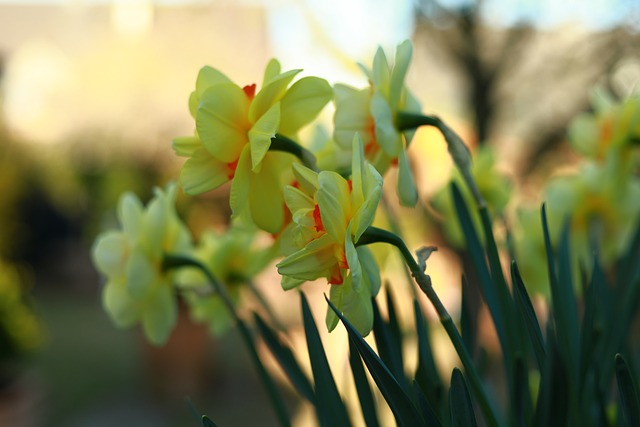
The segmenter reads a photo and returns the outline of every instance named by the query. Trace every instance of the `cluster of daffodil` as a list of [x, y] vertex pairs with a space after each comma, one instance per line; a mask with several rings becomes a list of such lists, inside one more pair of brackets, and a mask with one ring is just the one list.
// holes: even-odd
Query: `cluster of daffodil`
[[[415, 206], [418, 195], [405, 151], [416, 127], [425, 123], [403, 124], [401, 115], [420, 119], [420, 105], [403, 84], [412, 55], [412, 44], [407, 40], [398, 46], [394, 64], [390, 65], [382, 49], [377, 49], [371, 70], [362, 66], [370, 86], [360, 90], [339, 84], [332, 87], [322, 78], [306, 77], [293, 81], [302, 70], [282, 71], [279, 62], [271, 59], [266, 68], [262, 84], [238, 85], [219, 71], [208, 66], [201, 69], [189, 101], [190, 112], [195, 121], [195, 135], [174, 139], [175, 153], [188, 158], [182, 168], [179, 181], [186, 194], [197, 195], [216, 188], [230, 181], [231, 231], [224, 235], [205, 235], [198, 246], [192, 246], [190, 233], [178, 218], [173, 207], [176, 187], [171, 185], [164, 191], [158, 190], [146, 209], [130, 194], [122, 197], [118, 214], [123, 229], [100, 235], [93, 248], [94, 263], [107, 278], [104, 294], [104, 306], [117, 325], [126, 326], [139, 322], [152, 342], [160, 343], [166, 340], [176, 320], [176, 293], [182, 295], [196, 319], [209, 322], [214, 330], [221, 330], [230, 318], [220, 314], [222, 305], [237, 303], [240, 287], [277, 255], [283, 258], [277, 265], [285, 291], [306, 281], [324, 278], [330, 285], [330, 299], [365, 336], [371, 330], [373, 321], [371, 301], [380, 288], [380, 273], [370, 249], [357, 244], [372, 224], [382, 193], [382, 176], [395, 164], [399, 168], [397, 194], [402, 205]], [[297, 142], [299, 130], [314, 121], [332, 99], [335, 104], [335, 126], [330, 148], [313, 153]], [[166, 261], [172, 255], [191, 257], [206, 267], [226, 289], [206, 289], [207, 278], [190, 267], [176, 273], [177, 264]], [[273, 235], [272, 248], [261, 248], [251, 257], [247, 251], [256, 229]], [[335, 162], [322, 158], [324, 152], [351, 158], [351, 162]], [[331, 331], [339, 318], [329, 309], [326, 324]], [[466, 148], [456, 149], [465, 156]]]
[[[584, 266], [590, 265], [595, 250], [604, 266], [609, 267], [628, 246], [640, 214], [640, 178], [637, 171], [640, 161], [640, 97], [633, 97], [618, 103], [601, 94], [596, 94], [592, 102], [594, 112], [582, 114], [576, 117], [570, 126], [568, 135], [571, 145], [583, 158], [575, 173], [556, 177], [549, 181], [544, 191], [551, 237], [557, 237], [565, 222], [569, 221], [571, 247], [576, 271], [580, 262]], [[519, 212], [520, 232], [516, 242], [517, 254], [527, 286], [547, 292], [545, 272], [538, 268], [544, 261], [544, 244], [538, 213], [523, 209]]]

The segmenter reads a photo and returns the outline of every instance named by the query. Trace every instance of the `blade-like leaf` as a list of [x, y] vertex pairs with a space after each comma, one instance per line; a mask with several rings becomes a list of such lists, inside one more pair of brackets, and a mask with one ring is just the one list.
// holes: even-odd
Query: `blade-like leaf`
[[410, 427], [426, 425], [420, 414], [409, 397], [396, 380], [387, 367], [356, 330], [332, 303], [325, 297], [332, 310], [335, 312], [345, 327], [350, 337], [361, 356], [374, 380], [393, 413], [399, 426], [404, 427]]
[[422, 413], [424, 419], [427, 425], [431, 427], [438, 427], [443, 426], [439, 419], [435, 411], [418, 383], [415, 380], [413, 383], [414, 389], [417, 399], [418, 405]]
[[466, 382], [462, 373], [458, 368], [454, 368], [452, 373], [451, 382], [449, 393], [450, 406], [451, 422], [452, 427], [472, 427], [477, 426], [472, 404]]
[[202, 423], [203, 427], [217, 427], [217, 425], [210, 419], [205, 415], [203, 415], [202, 418]]
[[361, 358], [352, 340], [349, 340], [349, 358], [351, 370], [354, 380], [365, 423], [367, 427], [376, 427], [380, 425], [378, 420], [376, 406]]
[[[415, 376], [415, 380], [426, 395], [428, 401], [432, 402], [434, 407], [439, 409], [444, 407], [444, 387], [441, 379], [436, 367], [432, 351], [427, 328], [427, 324], [418, 301], [414, 299], [414, 309], [418, 346], [418, 366]], [[437, 415], [441, 416], [443, 415], [440, 411]]]
[[350, 421], [344, 404], [341, 398], [333, 376], [331, 372], [324, 348], [309, 306], [304, 294], [300, 292], [302, 308], [303, 321], [309, 356], [315, 384], [316, 408], [321, 425], [329, 427], [338, 426], [351, 426]]
[[478, 280], [482, 290], [482, 294], [488, 307], [502, 348], [505, 353], [510, 351], [510, 346], [508, 342], [506, 328], [505, 315], [499, 295], [485, 260], [485, 252], [481, 244], [477, 233], [474, 227], [468, 210], [458, 187], [453, 183], [451, 187], [455, 207], [458, 217], [473, 264]]
[[259, 331], [263, 339], [289, 379], [298, 392], [302, 396], [310, 402], [315, 404], [315, 395], [311, 383], [302, 370], [290, 348], [279, 339], [276, 334], [264, 321], [257, 313], [254, 313], [254, 318]]
[[374, 312], [374, 324], [373, 329], [376, 346], [381, 358], [391, 371], [398, 382], [409, 393], [409, 384], [406, 378], [404, 371], [402, 348], [402, 340], [393, 300], [388, 286], [387, 288], [387, 303], [389, 320], [385, 321], [382, 317], [377, 303], [374, 298], [372, 301]]
[[615, 359], [616, 375], [619, 393], [622, 404], [622, 409], [627, 425], [636, 427], [640, 425], [640, 401], [638, 397], [638, 388], [633, 376], [627, 363], [623, 356], [619, 354], [616, 354]]
[[547, 328], [547, 357], [544, 368], [541, 372], [541, 377], [533, 426], [544, 427], [555, 425], [562, 426], [567, 425], [569, 406], [568, 397], [569, 389], [567, 373], [557, 347], [556, 337], [550, 321]]
[[519, 272], [516, 262], [514, 260], [511, 265], [511, 271], [516, 307], [518, 311], [522, 316], [531, 342], [539, 369], [543, 369], [546, 355], [546, 350], [538, 319]]
[[[552, 311], [555, 323], [558, 344], [560, 348], [560, 353], [564, 359], [564, 364], [569, 375], [570, 386], [577, 387], [577, 383], [579, 364], [578, 358], [579, 340], [580, 336], [579, 332], [576, 301], [571, 274], [571, 260], [569, 250], [569, 221], [565, 222], [560, 238], [558, 249], [557, 271], [551, 244], [545, 206], [542, 205], [542, 220], [551, 289], [552, 305]], [[572, 394], [574, 398], [576, 390], [574, 389]]]

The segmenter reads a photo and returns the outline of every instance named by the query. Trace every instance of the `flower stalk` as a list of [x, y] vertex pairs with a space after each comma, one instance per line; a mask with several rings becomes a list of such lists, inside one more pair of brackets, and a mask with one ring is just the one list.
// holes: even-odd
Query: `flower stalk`
[[399, 250], [408, 266], [415, 281], [428, 298], [436, 310], [440, 321], [451, 341], [464, 367], [475, 393], [488, 426], [499, 426], [496, 416], [472, 359], [463, 342], [462, 338], [451, 317], [433, 288], [430, 276], [425, 273], [413, 256], [402, 239], [394, 233], [375, 227], [369, 227], [363, 234], [356, 244], [358, 246], [374, 243], [387, 243], [393, 245]]
[[290, 426], [289, 417], [285, 405], [275, 384], [261, 361], [254, 343], [253, 337], [246, 323], [240, 318], [224, 285], [218, 281], [204, 264], [197, 260], [185, 256], [170, 254], [165, 254], [163, 260], [162, 266], [165, 271], [176, 268], [185, 267], [194, 267], [199, 269], [205, 276], [207, 280], [212, 286], [223, 302], [227, 309], [234, 318], [243, 341], [256, 367], [266, 389], [275, 410], [281, 426]]
[[439, 117], [431, 115], [425, 115], [402, 112], [398, 112], [395, 119], [395, 124], [398, 129], [403, 130], [415, 129], [421, 126], [431, 126], [437, 128], [443, 136], [447, 144], [448, 150], [456, 166], [459, 170], [465, 182], [472, 193], [478, 207], [485, 207], [486, 203], [475, 181], [471, 172], [471, 155], [468, 148], [456, 132], [443, 122]]
[[314, 154], [293, 140], [281, 134], [276, 133], [274, 137], [271, 138], [271, 144], [269, 150], [287, 152], [298, 158], [304, 166], [316, 172], [319, 172]]

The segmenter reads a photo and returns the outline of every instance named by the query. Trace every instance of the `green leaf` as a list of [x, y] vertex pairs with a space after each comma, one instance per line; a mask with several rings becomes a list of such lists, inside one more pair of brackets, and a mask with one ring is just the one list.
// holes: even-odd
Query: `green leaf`
[[630, 369], [630, 368], [623, 356], [619, 354], [616, 354], [615, 359], [616, 375], [620, 399], [622, 402], [622, 411], [627, 425], [636, 427], [640, 426], [640, 401], [638, 397], [638, 388]]
[[462, 291], [460, 317], [460, 324], [461, 336], [465, 346], [470, 354], [473, 354], [476, 347], [479, 322], [478, 321], [478, 311], [480, 304], [473, 304], [476, 302], [475, 298], [480, 298], [480, 291], [476, 288], [472, 288], [465, 275], [463, 274], [461, 282], [462, 282]]
[[278, 338], [276, 334], [264, 321], [257, 313], [254, 313], [254, 318], [259, 331], [263, 339], [276, 359], [299, 394], [310, 402], [315, 405], [316, 398], [311, 383], [300, 367], [291, 349]]
[[301, 299], [304, 327], [311, 366], [315, 383], [316, 407], [320, 423], [323, 426], [329, 427], [338, 426], [350, 426], [351, 424], [345, 407], [338, 390], [329, 366], [325, 351], [308, 303], [303, 293], [300, 293]]
[[517, 355], [514, 361], [514, 387], [515, 393], [512, 399], [514, 421], [517, 426], [525, 427], [532, 416], [532, 404], [529, 389], [528, 373], [525, 361], [520, 355]]
[[217, 425], [210, 419], [205, 415], [203, 415], [202, 418], [202, 423], [204, 427], [217, 427]]
[[562, 358], [558, 350], [558, 346], [551, 322], [547, 324], [547, 357], [544, 369], [541, 370], [541, 377], [533, 426], [544, 427], [554, 425], [562, 426], [567, 425], [569, 406], [569, 387], [566, 369], [563, 364]]
[[410, 398], [397, 381], [387, 367], [357, 331], [332, 303], [327, 299], [328, 304], [340, 319], [348, 332], [350, 338], [353, 342], [373, 378], [394, 415], [399, 427], [413, 427], [426, 425], [420, 414]]
[[[436, 366], [432, 351], [428, 333], [428, 325], [425, 319], [418, 300], [414, 299], [413, 303], [418, 344], [418, 366], [415, 376], [415, 380], [420, 387], [421, 391], [425, 393], [428, 401], [433, 402], [433, 406], [441, 410], [444, 406], [444, 387]], [[437, 415], [441, 416], [443, 415], [440, 411]]]
[[429, 427], [434, 426], [438, 427], [443, 425], [442, 424], [424, 392], [418, 383], [414, 379], [413, 385], [419, 407], [422, 413], [423, 417]]
[[454, 368], [452, 373], [450, 390], [449, 391], [451, 422], [452, 427], [472, 427], [477, 426], [472, 404], [466, 382], [462, 373], [458, 368]]
[[512, 283], [513, 284], [516, 308], [523, 318], [530, 340], [539, 369], [543, 369], [546, 356], [546, 350], [538, 319], [521, 277], [519, 270], [515, 261], [512, 261], [511, 266]]
[[[560, 347], [560, 353], [564, 360], [564, 365], [568, 372], [570, 383], [577, 388], [577, 383], [579, 363], [578, 359], [579, 341], [580, 336], [578, 324], [577, 309], [571, 273], [571, 259], [569, 251], [569, 221], [565, 222], [562, 230], [558, 247], [557, 276], [546, 214], [546, 207], [542, 205], [542, 220], [551, 289], [552, 305], [552, 311], [555, 322], [558, 343]], [[574, 399], [577, 389], [571, 389]]]
[[[485, 260], [485, 253], [461, 193], [456, 184], [452, 183], [452, 193], [457, 214], [467, 245], [474, 269], [482, 290], [482, 294], [488, 307], [503, 351], [507, 357], [512, 346], [509, 344], [506, 326], [506, 320], [512, 320], [512, 318], [505, 318], [503, 299], [498, 293], [498, 287], [492, 277]], [[507, 370], [510, 376], [510, 369]]]
[[381, 316], [378, 305], [375, 299], [371, 300], [374, 312], [374, 323], [373, 330], [377, 349], [383, 362], [387, 365], [400, 385], [408, 392], [409, 390], [409, 384], [406, 378], [404, 371], [402, 348], [402, 339], [395, 311], [393, 298], [387, 286], [387, 301], [389, 320], [387, 323]]
[[352, 375], [353, 375], [365, 423], [367, 427], [376, 427], [380, 425], [377, 416], [376, 405], [359, 353], [352, 340], [349, 340], [349, 358]]

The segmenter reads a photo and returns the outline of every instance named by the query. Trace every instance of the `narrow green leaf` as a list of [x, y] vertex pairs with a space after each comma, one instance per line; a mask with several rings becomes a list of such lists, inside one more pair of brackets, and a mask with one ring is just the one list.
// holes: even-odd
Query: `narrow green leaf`
[[202, 425], [205, 427], [217, 427], [217, 425], [210, 419], [205, 415], [203, 415], [202, 418]]
[[478, 289], [470, 284], [465, 274], [463, 274], [461, 282], [462, 284], [462, 289], [460, 323], [461, 336], [465, 346], [470, 354], [473, 354], [476, 348], [479, 322], [478, 321], [478, 314], [481, 301], [481, 295]]
[[301, 291], [301, 298], [303, 321], [309, 356], [315, 384], [316, 406], [320, 424], [327, 427], [340, 426], [350, 426], [351, 424], [344, 404], [341, 398], [333, 376], [331, 372], [324, 348], [312, 314], [306, 298]]
[[458, 368], [454, 368], [452, 373], [449, 394], [450, 405], [451, 423], [452, 427], [472, 427], [477, 426], [472, 404], [466, 382], [462, 373]]
[[602, 366], [610, 360], [610, 354], [605, 355], [606, 351], [603, 344], [603, 334], [608, 328], [610, 314], [608, 309], [611, 303], [604, 272], [597, 258], [594, 255], [592, 273], [584, 294], [584, 312], [582, 321], [579, 378], [582, 380], [580, 390], [584, 390], [584, 380], [587, 376], [588, 369], [592, 366]]
[[627, 426], [640, 427], [640, 401], [638, 397], [638, 388], [633, 376], [627, 363], [623, 356], [619, 354], [616, 354], [615, 359], [616, 375], [619, 393], [622, 404], [622, 411], [627, 424]]
[[413, 384], [415, 393], [416, 394], [418, 406], [427, 425], [431, 427], [441, 427], [442, 425], [432, 405], [430, 404], [428, 399], [424, 392], [418, 383], [414, 380]]
[[263, 339], [287, 376], [300, 395], [315, 405], [315, 395], [311, 383], [302, 370], [290, 348], [280, 340], [276, 334], [264, 321], [257, 313], [254, 313], [254, 318], [259, 331]]
[[453, 182], [451, 186], [455, 208], [457, 212], [459, 221], [467, 244], [467, 248], [471, 257], [474, 269], [480, 284], [483, 296], [491, 314], [498, 337], [502, 348], [505, 352], [509, 350], [510, 346], [508, 342], [505, 324], [506, 324], [501, 301], [499, 297], [488, 267], [485, 260], [485, 252], [481, 244], [477, 233], [474, 227], [468, 210], [458, 187]]
[[399, 427], [413, 427], [426, 425], [420, 414], [407, 394], [396, 380], [393, 375], [387, 367], [356, 330], [332, 303], [325, 297], [330, 307], [340, 319], [373, 378], [394, 415]]
[[388, 367], [402, 387], [408, 392], [409, 390], [409, 385], [404, 372], [402, 349], [402, 340], [399, 326], [395, 312], [393, 297], [391, 295], [387, 286], [387, 301], [389, 320], [388, 322], [383, 319], [376, 300], [372, 300], [374, 315], [374, 322], [373, 331], [376, 344], [380, 357]]
[[580, 334], [578, 322], [577, 305], [572, 274], [572, 265], [570, 251], [569, 220], [564, 225], [561, 235], [558, 251], [558, 300], [554, 302], [554, 316], [561, 314], [559, 317], [563, 323], [561, 329], [563, 336], [559, 338], [567, 340], [566, 344], [569, 352], [568, 369], [577, 378], [579, 340]]
[[527, 420], [531, 420], [533, 409], [529, 389], [528, 373], [525, 361], [520, 355], [517, 355], [515, 359], [514, 368], [514, 386], [515, 394], [512, 399], [514, 422], [515, 426], [525, 427], [527, 424]]
[[511, 267], [511, 271], [516, 307], [518, 311], [523, 317], [534, 353], [539, 369], [543, 369], [546, 355], [546, 350], [538, 319], [519, 272], [516, 262], [512, 260]]
[[541, 376], [536, 408], [533, 425], [539, 427], [556, 426], [562, 426], [567, 425], [569, 406], [568, 398], [569, 390], [568, 377], [560, 354], [558, 348], [557, 339], [553, 329], [552, 322], [547, 323], [547, 356], [544, 368], [541, 371]]
[[380, 426], [377, 415], [377, 408], [359, 353], [352, 340], [349, 340], [349, 358], [351, 370], [353, 376], [361, 407], [366, 427], [376, 427]]
[[[415, 376], [415, 380], [426, 395], [426, 399], [433, 403], [434, 407], [439, 409], [444, 408], [444, 386], [437, 370], [431, 347], [428, 331], [428, 325], [418, 301], [414, 298], [414, 310], [416, 329], [418, 344], [418, 366]], [[437, 413], [440, 417], [444, 413]]]

